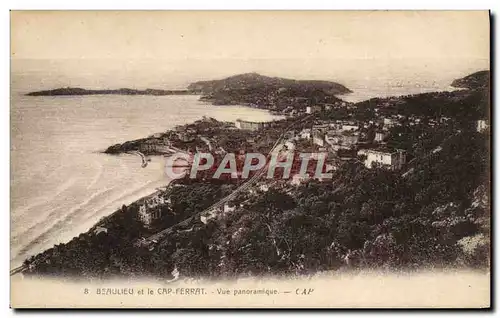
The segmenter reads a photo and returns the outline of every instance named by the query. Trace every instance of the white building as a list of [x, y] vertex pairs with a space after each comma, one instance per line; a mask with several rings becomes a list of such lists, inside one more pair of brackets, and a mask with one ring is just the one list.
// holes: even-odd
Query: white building
[[396, 121], [392, 118], [384, 118], [383, 121], [383, 130], [388, 130], [396, 125]]
[[359, 141], [359, 134], [356, 132], [351, 132], [337, 133], [334, 131], [330, 131], [325, 137], [325, 141], [331, 146], [338, 150], [339, 149], [349, 149], [356, 145]]
[[485, 131], [488, 127], [488, 125], [486, 121], [487, 120], [477, 120], [476, 127], [477, 132], [481, 132]]
[[312, 126], [313, 131], [320, 131], [324, 133], [330, 129], [330, 125], [327, 123], [317, 123]]
[[239, 119], [238, 118], [235, 122], [235, 124], [236, 128], [244, 130], [247, 130], [256, 131], [263, 128], [268, 127], [270, 123], [266, 122], [257, 122], [247, 121]]
[[269, 190], [269, 186], [267, 184], [264, 184], [260, 185], [259, 189], [264, 192], [270, 191]]
[[145, 205], [141, 205], [139, 208], [138, 216], [142, 223], [146, 226], [150, 226], [154, 220], [155, 220], [161, 217], [161, 213], [159, 209], [148, 209]]
[[153, 197], [147, 198], [143, 204], [139, 207], [138, 216], [142, 223], [147, 226], [151, 225], [154, 220], [161, 218], [161, 211], [159, 207], [160, 205], [170, 204], [170, 197], [167, 201], [163, 196], [158, 195], [154, 195]]
[[216, 211], [214, 210], [210, 211], [207, 214], [200, 216], [200, 221], [205, 224], [207, 224], [209, 220], [215, 218], [217, 215]]
[[108, 231], [107, 228], [101, 226], [97, 226], [94, 231], [94, 234], [97, 235], [103, 232], [107, 234]]
[[341, 129], [343, 130], [341, 131], [355, 131], [359, 129], [359, 126], [354, 124], [343, 124]]
[[375, 135], [374, 141], [377, 142], [383, 142], [384, 138], [385, 140], [386, 134], [383, 132], [376, 132]]
[[315, 113], [321, 111], [322, 107], [318, 105], [313, 105], [315, 106], [307, 106], [306, 109], [306, 113], [308, 114]]
[[164, 200], [166, 199], [162, 196], [158, 195], [155, 195], [147, 199], [145, 205], [147, 205], [148, 208], [154, 208], [160, 205], [162, 205], [166, 203], [170, 203], [170, 199], [168, 200]]
[[451, 120], [451, 118], [449, 117], [441, 117], [440, 119], [440, 123], [445, 123]]
[[310, 139], [311, 137], [311, 129], [309, 128], [305, 128], [307, 129], [303, 129], [299, 134], [299, 137], [302, 139]]
[[358, 151], [358, 155], [365, 155], [366, 157], [364, 163], [367, 168], [371, 168], [375, 166], [379, 166], [385, 168], [393, 170], [397, 170], [401, 169], [404, 163], [406, 163], [406, 155], [405, 151], [397, 149], [392, 151], [386, 150], [386, 151], [370, 149], [363, 149]]
[[225, 203], [223, 209], [223, 213], [229, 213], [233, 212], [236, 208], [236, 206], [231, 206], [227, 203]]
[[295, 143], [289, 140], [287, 141], [286, 141], [284, 145], [286, 148], [286, 149], [290, 151], [294, 151], [296, 146]]

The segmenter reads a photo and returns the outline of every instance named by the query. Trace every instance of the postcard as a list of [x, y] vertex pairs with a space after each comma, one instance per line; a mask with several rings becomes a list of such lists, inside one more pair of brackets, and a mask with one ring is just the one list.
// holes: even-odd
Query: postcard
[[489, 11], [11, 11], [10, 137], [11, 174], [10, 247], [11, 308], [491, 308], [491, 180], [490, 15]]

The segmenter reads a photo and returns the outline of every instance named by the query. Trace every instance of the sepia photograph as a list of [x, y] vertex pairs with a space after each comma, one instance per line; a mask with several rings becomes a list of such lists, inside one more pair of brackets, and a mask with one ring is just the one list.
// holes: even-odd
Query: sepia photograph
[[12, 308], [491, 308], [491, 144], [490, 11], [10, 11], [10, 18], [10, 304]]

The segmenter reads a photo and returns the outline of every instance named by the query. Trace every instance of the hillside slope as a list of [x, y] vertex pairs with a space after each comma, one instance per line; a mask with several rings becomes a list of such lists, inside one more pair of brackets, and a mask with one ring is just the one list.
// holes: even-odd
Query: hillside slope
[[229, 77], [221, 80], [203, 81], [193, 83], [188, 86], [188, 90], [194, 93], [199, 93], [203, 94], [201, 100], [207, 101], [217, 105], [243, 105], [278, 111], [286, 109], [300, 109], [306, 106], [318, 103], [333, 103], [341, 101], [335, 95], [350, 93], [349, 89], [342, 85], [334, 82], [314, 80], [297, 80], [274, 77], [263, 76], [256, 73], [247, 73]]
[[451, 85], [451, 86], [459, 88], [477, 89], [482, 88], [488, 88], [490, 84], [490, 70], [482, 70], [484, 71], [479, 71], [462, 78], [454, 80]]
[[268, 90], [288, 89], [305, 91], [313, 89], [314, 90], [321, 90], [331, 94], [343, 94], [352, 92], [349, 89], [342, 85], [334, 82], [317, 80], [298, 80], [275, 77], [264, 76], [256, 73], [245, 73], [218, 80], [201, 81], [193, 83], [188, 86], [188, 90], [197, 91], [207, 94], [219, 91], [236, 90], [258, 88], [264, 88]]

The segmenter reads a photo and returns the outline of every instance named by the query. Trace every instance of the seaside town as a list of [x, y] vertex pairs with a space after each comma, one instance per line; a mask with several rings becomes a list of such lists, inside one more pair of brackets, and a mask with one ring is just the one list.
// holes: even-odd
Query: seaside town
[[10, 308], [156, 308], [261, 308], [297, 309], [396, 308], [492, 308], [493, 232], [494, 73], [492, 67], [494, 10], [392, 10], [384, 7], [365, 10], [316, 9], [300, 10], [179, 10], [167, 7], [163, 10], [9, 10], [9, 67], [9, 219]]
[[[280, 120], [257, 122], [240, 119], [228, 123], [207, 118], [141, 139], [110, 146], [105, 154], [140, 154], [145, 170], [149, 160], [160, 160], [179, 152], [191, 155], [204, 152], [212, 154], [218, 163], [227, 153], [234, 153], [237, 159], [254, 152], [270, 155], [293, 153], [325, 154], [326, 160], [323, 171], [334, 176], [330, 179], [317, 178], [309, 166], [307, 176], [293, 174], [288, 178], [266, 178], [262, 169], [253, 172], [249, 178], [212, 178], [213, 171], [200, 171], [196, 179], [186, 177], [174, 180], [163, 189], [120, 209], [66, 244], [60, 244], [27, 260], [20, 270], [25, 274], [42, 275], [64, 274], [82, 277], [112, 277], [124, 275], [150, 275], [176, 279], [180, 276], [188, 277], [275, 274], [302, 274], [342, 268], [420, 268], [449, 266], [485, 268], [489, 262], [489, 144], [490, 132], [489, 109], [489, 71], [483, 71], [453, 82], [459, 90], [374, 99], [358, 103], [346, 102], [321, 90], [307, 88], [307, 97], [285, 97], [291, 104], [262, 102], [261, 92], [242, 93], [225, 90], [207, 93], [198, 84], [197, 89], [205, 94], [202, 99], [220, 104], [220, 94], [232, 96], [230, 101], [270, 110], [285, 117]], [[255, 81], [256, 74], [245, 77]]]
[[[302, 128], [288, 130], [284, 134], [286, 138], [282, 146], [289, 151], [294, 151], [300, 148], [302, 152], [326, 153], [328, 160], [325, 173], [336, 170], [346, 161], [355, 161], [362, 162], [367, 169], [386, 169], [400, 172], [407, 162], [407, 150], [390, 147], [391, 135], [391, 130], [400, 128], [404, 125], [423, 128], [447, 127], [451, 118], [446, 116], [428, 119], [422, 116], [414, 116], [406, 117], [400, 114], [389, 116], [376, 116], [369, 121], [354, 120], [314, 119]], [[196, 129], [183, 126], [177, 126], [172, 140], [184, 143], [193, 143], [198, 139], [206, 145], [201, 144], [194, 147], [194, 153], [207, 151], [211, 152], [217, 143], [216, 138], [200, 135]], [[145, 201], [139, 208], [139, 217], [145, 226], [150, 226], [155, 219], [161, 219], [161, 214], [157, 207], [171, 203], [159, 194]], [[254, 147], [255, 135], [267, 128], [273, 129], [273, 122], [255, 122], [238, 119], [233, 124], [226, 123], [228, 130], [238, 130], [249, 135], [246, 140], [250, 147]], [[160, 134], [151, 137], [157, 138], [140, 145], [139, 150], [145, 153], [167, 154], [180, 149], [172, 146], [171, 138]], [[319, 118], [326, 112], [345, 109], [349, 117], [353, 116], [352, 106], [345, 102], [331, 104], [308, 106], [301, 112], [290, 113], [290, 117], [312, 114]], [[488, 130], [488, 124], [486, 119], [477, 119], [474, 124], [476, 132], [483, 133]], [[304, 178], [297, 174], [288, 179], [290, 184], [296, 185], [314, 178], [313, 174]], [[223, 214], [233, 210], [227, 202], [222, 209]], [[269, 187], [264, 185], [270, 181], [262, 181], [260, 191], [268, 191]], [[440, 145], [430, 151], [430, 155], [438, 153], [442, 150]], [[227, 153], [220, 145], [216, 154], [221, 155]], [[252, 148], [240, 149], [241, 153], [250, 152]], [[193, 149], [188, 147], [187, 152], [193, 154]], [[379, 108], [374, 108], [375, 114], [379, 114]], [[231, 131], [232, 135], [239, 132]]]

